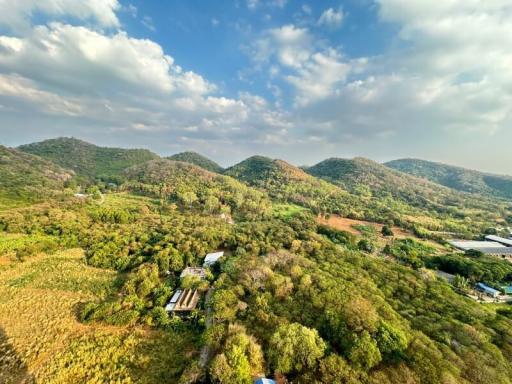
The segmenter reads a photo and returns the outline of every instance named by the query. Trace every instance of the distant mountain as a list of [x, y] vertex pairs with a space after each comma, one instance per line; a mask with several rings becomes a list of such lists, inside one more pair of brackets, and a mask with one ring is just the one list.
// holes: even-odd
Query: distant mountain
[[15, 202], [18, 201], [36, 201], [52, 193], [63, 188], [64, 182], [73, 177], [74, 171], [66, 170], [43, 158], [22, 152], [15, 149], [0, 146], [0, 205], [7, 204], [6, 200]]
[[195, 152], [189, 151], [180, 153], [167, 157], [167, 159], [171, 160], [184, 162], [196, 165], [202, 168], [212, 172], [220, 173], [224, 170], [220, 165], [204, 156]]
[[512, 198], [512, 177], [490, 174], [435, 162], [413, 159], [400, 159], [385, 163], [385, 165], [396, 170], [429, 180], [460, 191], [501, 197], [506, 198]]
[[147, 161], [160, 158], [159, 156], [145, 149], [128, 149], [101, 147], [95, 145], [84, 141], [73, 138], [57, 138], [20, 146], [18, 150], [43, 157], [65, 168], [71, 169], [75, 171], [77, 175], [89, 179], [102, 179], [108, 181], [118, 181], [120, 173], [127, 168], [134, 165], [143, 163]]

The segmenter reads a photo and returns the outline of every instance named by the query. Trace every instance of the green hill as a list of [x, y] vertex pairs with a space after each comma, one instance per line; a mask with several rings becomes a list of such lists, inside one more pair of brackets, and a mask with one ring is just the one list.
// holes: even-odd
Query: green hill
[[512, 198], [512, 177], [508, 176], [496, 175], [444, 164], [440, 163], [414, 159], [400, 159], [385, 163], [385, 165], [396, 170], [429, 180], [460, 191], [475, 193], [506, 198]]
[[64, 169], [43, 158], [22, 152], [15, 149], [0, 146], [0, 205], [9, 205], [16, 202], [31, 201], [38, 201], [52, 193], [54, 191], [62, 189], [65, 181], [71, 178], [74, 174], [72, 171]]
[[128, 180], [127, 187], [134, 192], [180, 203], [184, 206], [196, 207], [211, 213], [233, 213], [246, 218], [264, 216], [269, 212], [270, 202], [266, 195], [251, 188], [230, 177], [214, 173], [189, 163], [174, 161], [167, 159], [158, 159], [134, 166], [125, 171], [125, 175]]
[[19, 150], [46, 158], [63, 167], [74, 170], [78, 176], [88, 179], [99, 179], [117, 182], [122, 171], [131, 166], [155, 159], [160, 157], [146, 149], [128, 149], [101, 147], [95, 145], [75, 138], [57, 138], [20, 146]]
[[202, 168], [212, 172], [220, 173], [224, 170], [220, 165], [204, 156], [195, 152], [189, 151], [180, 153], [167, 157], [167, 159], [171, 160], [184, 162], [196, 165]]

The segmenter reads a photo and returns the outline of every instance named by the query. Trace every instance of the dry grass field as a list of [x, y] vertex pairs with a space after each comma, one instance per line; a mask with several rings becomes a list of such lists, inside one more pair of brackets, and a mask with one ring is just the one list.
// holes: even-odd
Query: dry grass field
[[193, 336], [185, 333], [175, 334], [171, 331], [146, 330], [140, 327], [129, 328], [79, 323], [76, 315], [80, 306], [87, 301], [98, 299], [111, 292], [116, 276], [116, 272], [89, 267], [85, 263], [82, 250], [74, 249], [50, 255], [40, 255], [29, 258], [24, 262], [14, 261], [0, 265], [0, 383], [10, 384], [23, 383], [175, 383], [188, 361], [198, 355]]

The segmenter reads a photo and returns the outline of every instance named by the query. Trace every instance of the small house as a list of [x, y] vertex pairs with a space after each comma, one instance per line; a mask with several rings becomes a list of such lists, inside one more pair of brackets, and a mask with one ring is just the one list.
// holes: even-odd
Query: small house
[[181, 296], [182, 290], [177, 290], [173, 295], [171, 299], [167, 305], [166, 304], [165, 310], [168, 312], [172, 312], [180, 296]]
[[218, 262], [218, 261], [224, 254], [224, 252], [220, 251], [222, 252], [216, 252], [207, 254], [204, 260], [203, 267], [209, 267], [213, 265]]
[[487, 295], [488, 296], [495, 298], [499, 296], [500, 295], [500, 291], [497, 290], [488, 286], [485, 284], [481, 283], [477, 283], [475, 287], [475, 289]]
[[167, 312], [177, 313], [178, 312], [184, 313], [185, 312], [189, 312], [195, 309], [199, 301], [200, 297], [199, 290], [185, 289], [183, 290], [177, 290], [165, 308]]
[[180, 277], [181, 278], [188, 277], [186, 276], [191, 276], [196, 277], [200, 279], [205, 279], [206, 276], [206, 272], [204, 268], [198, 267], [187, 267], [181, 272]]

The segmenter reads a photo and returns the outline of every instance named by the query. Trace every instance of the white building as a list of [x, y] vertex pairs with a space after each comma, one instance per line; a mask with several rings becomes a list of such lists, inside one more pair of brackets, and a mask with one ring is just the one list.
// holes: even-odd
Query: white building
[[215, 264], [224, 254], [224, 252], [220, 251], [222, 252], [216, 252], [207, 254], [204, 260], [203, 267], [209, 267]]

